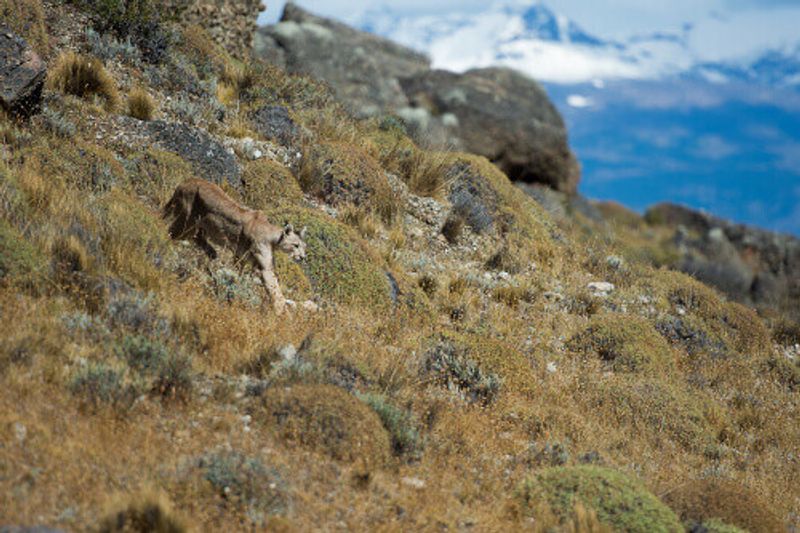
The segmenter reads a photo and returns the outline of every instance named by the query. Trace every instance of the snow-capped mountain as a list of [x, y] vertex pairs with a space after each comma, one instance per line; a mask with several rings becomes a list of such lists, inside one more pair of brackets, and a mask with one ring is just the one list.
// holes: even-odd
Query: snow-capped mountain
[[600, 80], [648, 80], [676, 76], [690, 76], [716, 83], [735, 81], [755, 81], [784, 86], [800, 85], [800, 32], [795, 39], [753, 44], [750, 48], [709, 53], [709, 43], [715, 44], [728, 36], [734, 36], [742, 22], [734, 17], [724, 20], [712, 17], [675, 29], [628, 36], [623, 39], [608, 39], [588, 32], [575, 22], [538, 2], [531, 4], [512, 0], [493, 4], [481, 13], [435, 16], [401, 17], [385, 9], [366, 11], [359, 22], [361, 27], [430, 54], [435, 67], [457, 70], [501, 64], [518, 69], [543, 82], [570, 84]]

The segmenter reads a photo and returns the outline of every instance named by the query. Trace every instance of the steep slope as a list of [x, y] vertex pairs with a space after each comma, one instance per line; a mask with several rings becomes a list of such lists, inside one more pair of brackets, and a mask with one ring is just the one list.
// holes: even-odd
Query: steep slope
[[[755, 529], [797, 521], [800, 471], [794, 455], [800, 442], [796, 329], [771, 330], [757, 314], [684, 275], [621, 259], [614, 246], [556, 222], [486, 159], [472, 154], [430, 151], [418, 148], [397, 119], [354, 120], [323, 84], [260, 62], [231, 57], [198, 26], [183, 27], [147, 10], [129, 10], [123, 24], [157, 24], [150, 36], [170, 36], [159, 55], [146, 39], [133, 44], [105, 25], [96, 4], [9, 0], [0, 14], [48, 63], [48, 79], [38, 113], [27, 119], [3, 116], [0, 174], [0, 485], [0, 525], [47, 526], [71, 531], [397, 529], [676, 531], [704, 524]], [[295, 264], [279, 253], [275, 266], [284, 292], [295, 301], [313, 300], [319, 307], [275, 316], [252, 272], [225, 253], [212, 262], [192, 244], [172, 241], [160, 210], [177, 184], [190, 176], [216, 182], [236, 200], [263, 210], [272, 221], [307, 228], [308, 259]]]

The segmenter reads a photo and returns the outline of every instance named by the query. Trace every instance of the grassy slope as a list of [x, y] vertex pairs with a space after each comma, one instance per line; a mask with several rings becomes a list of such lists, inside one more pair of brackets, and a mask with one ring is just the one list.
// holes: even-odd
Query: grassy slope
[[[752, 492], [781, 520], [800, 511], [798, 370], [777, 354], [761, 318], [688, 278], [634, 262], [612, 267], [613, 246], [557, 226], [484, 159], [420, 151], [392, 121], [358, 123], [347, 117], [320, 84], [261, 65], [242, 65], [223, 54], [198, 29], [176, 30], [176, 41], [159, 67], [149, 66], [129, 50], [83, 40], [85, 20], [68, 5], [46, 4], [40, 24], [13, 26], [31, 32], [41, 52], [53, 63], [57, 52], [40, 30], [61, 34], [78, 53], [109, 54], [105, 67], [122, 96], [132, 89], [153, 95], [160, 118], [192, 121], [219, 137], [258, 137], [248, 113], [264, 104], [284, 104], [303, 127], [299, 150], [315, 157], [292, 168], [278, 162], [245, 165], [245, 190], [229, 190], [277, 219], [309, 225], [309, 261], [301, 266], [279, 261], [280, 281], [294, 298], [315, 298], [323, 311], [278, 317], [257, 307], [262, 290], [246, 269], [241, 275], [227, 257], [212, 265], [189, 246], [170, 242], [158, 211], [176, 184], [193, 172], [179, 157], [133, 142], [119, 142], [108, 131], [127, 132], [124, 103], [93, 95], [83, 97], [47, 90], [45, 116], [23, 123], [3, 120], [4, 156], [0, 171], [0, 427], [0, 523], [42, 523], [74, 530], [91, 528], [133, 494], [159, 493], [190, 526], [205, 530], [234, 530], [266, 525], [304, 531], [322, 524], [360, 529], [505, 529], [598, 521], [636, 525], [635, 508], [570, 509], [584, 493], [564, 487], [556, 467], [594, 460], [640, 481], [619, 481], [626, 490], [667, 494], [699, 477], [720, 476]], [[470, 213], [453, 245], [438, 234], [456, 190], [466, 182], [475, 192]], [[327, 198], [318, 180], [329, 158], [344, 188]], [[379, 166], [435, 199], [404, 200], [404, 188], [374, 171]], [[346, 206], [353, 175], [371, 185], [360, 207]], [[598, 280], [613, 281], [618, 289], [607, 298], [592, 296], [585, 285]], [[294, 359], [283, 362], [276, 349], [289, 343], [301, 349]], [[591, 474], [583, 486], [592, 486], [599, 470], [576, 468], [569, 475]], [[339, 221], [321, 208], [335, 199]], [[400, 292], [394, 304], [388, 272]], [[343, 153], [322, 156], [312, 146]], [[651, 501], [653, 496], [632, 494], [633, 501]]]

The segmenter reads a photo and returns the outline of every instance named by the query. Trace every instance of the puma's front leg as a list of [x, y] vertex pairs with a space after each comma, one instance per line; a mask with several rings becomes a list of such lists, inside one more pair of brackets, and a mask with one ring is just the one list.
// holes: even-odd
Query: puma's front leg
[[254, 255], [256, 266], [259, 271], [266, 290], [269, 295], [276, 313], [281, 314], [285, 309], [286, 301], [282, 293], [276, 276], [273, 269], [272, 251], [270, 246], [259, 246], [253, 255]]
[[271, 270], [261, 269], [261, 275], [263, 282], [272, 302], [274, 310], [278, 314], [284, 313], [286, 301], [282, 293], [276, 276]]

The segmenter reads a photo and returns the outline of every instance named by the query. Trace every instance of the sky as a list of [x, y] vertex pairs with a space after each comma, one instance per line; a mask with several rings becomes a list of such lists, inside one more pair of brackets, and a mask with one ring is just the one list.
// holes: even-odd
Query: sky
[[[571, 143], [584, 168], [580, 191], [591, 198], [614, 199], [640, 211], [659, 201], [675, 201], [735, 220], [800, 236], [800, 0], [548, 0], [543, 4], [608, 44], [596, 48], [532, 39], [503, 40], [503, 33], [512, 34], [522, 22], [506, 16], [508, 8], [533, 6], [537, 0], [372, 0], [298, 0], [299, 4], [315, 13], [355, 25], [368, 23], [384, 36], [429, 53], [435, 67], [459, 71], [499, 63], [519, 69], [543, 83], [568, 123]], [[750, 80], [726, 79], [728, 65], [747, 70], [768, 51], [779, 52], [783, 62]], [[260, 22], [275, 22], [283, 9], [283, 2], [270, 3]], [[777, 73], [780, 83], [769, 77]]]

